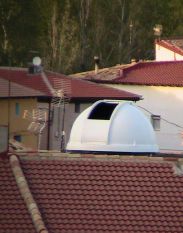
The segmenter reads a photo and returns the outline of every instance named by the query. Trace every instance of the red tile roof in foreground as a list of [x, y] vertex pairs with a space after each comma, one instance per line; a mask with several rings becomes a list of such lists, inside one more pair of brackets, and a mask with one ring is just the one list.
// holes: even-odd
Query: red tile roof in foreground
[[7, 158], [0, 158], [0, 233], [36, 233], [29, 214], [27, 209], [21, 196], [14, 177], [11, 169], [10, 164]]
[[[164, 161], [157, 158], [130, 158], [106, 156], [96, 156], [93, 158], [86, 157], [80, 158], [69, 156], [62, 157], [61, 155], [52, 157], [44, 156], [25, 156], [20, 157], [21, 166], [32, 194], [37, 203], [44, 222], [49, 232], [60, 233], [67, 233], [71, 232], [76, 233], [91, 233], [95, 232], [106, 233], [114, 232], [121, 233], [165, 233], [163, 232], [174, 233], [183, 232], [183, 176], [178, 176], [173, 173], [173, 162]], [[9, 233], [30, 233], [35, 232], [14, 180], [9, 164], [8, 160], [4, 159], [0, 159], [0, 233], [8, 232]]]
[[167, 49], [178, 54], [183, 56], [183, 39], [163, 39], [161, 40], [157, 40], [156, 39], [155, 44], [162, 46]]
[[37, 96], [52, 96], [54, 90], [64, 89], [65, 93], [72, 99], [95, 100], [101, 99], [102, 98], [113, 99], [136, 100], [140, 100], [141, 96], [128, 92], [107, 87], [89, 82], [68, 77], [64, 75], [56, 73], [50, 72], [44, 72], [45, 75], [41, 74], [29, 74], [27, 69], [19, 68], [10, 68], [6, 67], [6, 68], [0, 67], [0, 78], [6, 80], [10, 80], [15, 87], [15, 83], [24, 87], [24, 88], [29, 88], [29, 90], [24, 92], [24, 96], [32, 96], [37, 94]]
[[122, 83], [120, 84], [145, 85], [166, 86], [183, 86], [183, 61], [173, 61], [155, 62], [151, 61], [153, 62], [141, 62], [137, 63], [131, 67], [120, 70], [119, 75], [118, 73], [118, 78], [114, 79], [113, 82]]

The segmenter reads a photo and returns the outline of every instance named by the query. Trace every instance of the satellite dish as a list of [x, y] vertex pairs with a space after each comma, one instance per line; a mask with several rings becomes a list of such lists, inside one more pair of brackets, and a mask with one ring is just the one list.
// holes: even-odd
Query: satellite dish
[[33, 65], [37, 66], [41, 65], [41, 58], [39, 57], [34, 57], [33, 60]]

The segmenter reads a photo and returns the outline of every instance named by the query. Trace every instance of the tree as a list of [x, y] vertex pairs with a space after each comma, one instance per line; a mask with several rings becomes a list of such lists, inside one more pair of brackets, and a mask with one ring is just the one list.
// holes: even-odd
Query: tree
[[9, 58], [13, 45], [12, 47], [10, 36], [10, 32], [12, 21], [12, 20], [17, 13], [18, 15], [19, 9], [19, 7], [16, 1], [12, 0], [5, 0], [7, 1], [2, 0], [0, 3], [0, 50], [2, 55], [1, 58], [0, 63], [3, 64], [9, 64]]
[[138, 60], [145, 59], [153, 59], [154, 43], [153, 27], [157, 24], [163, 25], [163, 37], [177, 36], [181, 36], [183, 32], [182, 19], [183, 21], [183, 4], [182, 0], [168, 0], [164, 1], [160, 0], [149, 1], [145, 0], [99, 0], [34, 0], [30, 1], [26, 0], [0, 0], [0, 65], [6, 65], [27, 66], [27, 63], [31, 61], [34, 55], [38, 55], [42, 57], [44, 68], [65, 73], [70, 73], [93, 69], [94, 65], [93, 57], [97, 55], [100, 59], [102, 67], [110, 66], [121, 63], [128, 63], [133, 58]]

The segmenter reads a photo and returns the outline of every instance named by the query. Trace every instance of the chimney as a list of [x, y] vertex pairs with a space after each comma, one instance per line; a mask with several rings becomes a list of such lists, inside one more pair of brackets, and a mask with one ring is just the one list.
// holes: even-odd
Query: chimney
[[156, 37], [158, 41], [160, 41], [163, 29], [163, 26], [159, 24], [156, 24], [154, 28], [153, 27], [154, 32], [154, 36]]
[[95, 74], [98, 74], [99, 66], [99, 64], [100, 60], [98, 56], [94, 56], [95, 66]]

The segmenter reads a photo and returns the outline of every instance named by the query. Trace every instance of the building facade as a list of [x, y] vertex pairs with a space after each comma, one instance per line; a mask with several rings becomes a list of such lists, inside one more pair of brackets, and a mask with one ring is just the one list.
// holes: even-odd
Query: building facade
[[114, 88], [121, 89], [143, 96], [143, 100], [139, 101], [137, 104], [144, 112], [152, 123], [157, 136], [158, 143], [161, 150], [165, 150], [182, 151], [183, 149], [182, 137], [183, 125], [183, 111], [181, 107], [183, 103], [183, 61], [149, 61], [145, 62], [141, 62], [127, 65], [116, 66], [116, 68], [112, 67], [111, 70], [101, 69], [97, 75], [93, 71], [80, 74], [77, 74], [76, 77], [86, 78], [88, 80], [98, 83], [102, 83]]
[[27, 69], [17, 68], [2, 68], [0, 70], [0, 109], [2, 109], [2, 113], [0, 116], [0, 124], [4, 124], [9, 126], [9, 138], [14, 139], [26, 145], [27, 147], [43, 149], [58, 150], [64, 148], [69, 138], [71, 128], [74, 121], [79, 114], [90, 105], [97, 100], [102, 99], [116, 99], [133, 101], [137, 101], [141, 99], [141, 96], [131, 93], [104, 86], [81, 80], [76, 80], [58, 73], [49, 72], [29, 73]]
[[164, 39], [160, 40], [156, 40], [155, 43], [155, 60], [158, 61], [176, 61], [183, 60], [183, 39]]

